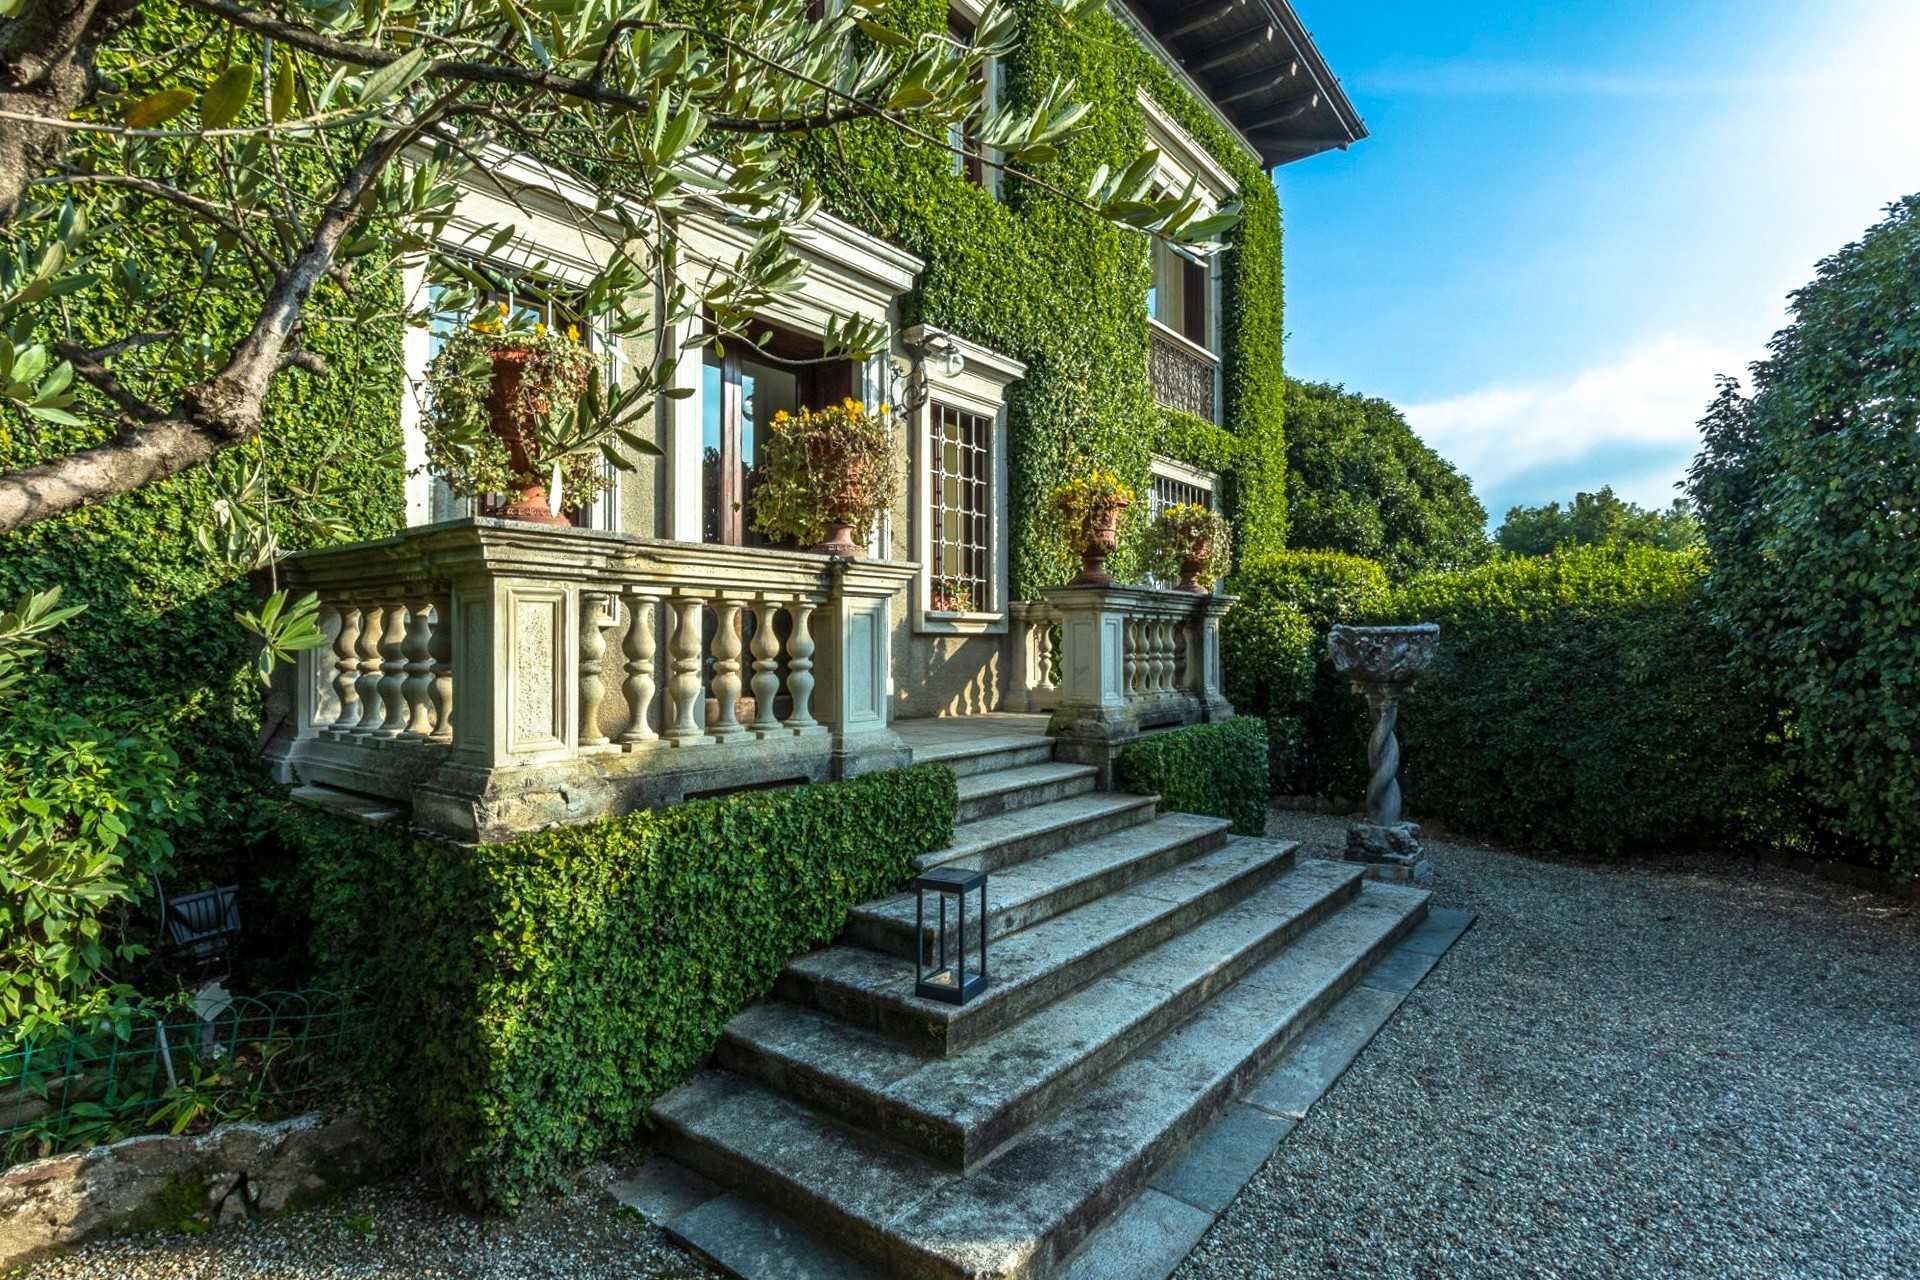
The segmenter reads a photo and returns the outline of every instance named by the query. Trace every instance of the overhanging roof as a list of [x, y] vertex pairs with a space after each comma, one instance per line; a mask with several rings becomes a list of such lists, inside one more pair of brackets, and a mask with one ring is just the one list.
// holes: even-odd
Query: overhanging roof
[[1348, 145], [1367, 136], [1367, 128], [1287, 0], [1124, 0], [1125, 7], [1158, 41], [1219, 112], [1247, 138], [1266, 166], [1273, 167]]

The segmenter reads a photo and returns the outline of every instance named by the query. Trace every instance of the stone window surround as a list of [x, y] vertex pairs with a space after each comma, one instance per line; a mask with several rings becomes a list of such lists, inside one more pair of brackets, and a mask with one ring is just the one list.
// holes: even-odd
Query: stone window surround
[[[491, 237], [482, 228], [512, 224], [519, 234], [487, 258], [501, 266], [540, 266], [543, 274], [561, 283], [585, 286], [597, 275], [619, 241], [618, 225], [596, 212], [596, 193], [532, 158], [494, 148], [483, 154], [484, 174], [470, 175], [462, 184], [455, 211], [440, 237], [449, 250], [484, 243]], [[418, 393], [430, 366], [431, 334], [425, 327], [407, 327], [402, 338], [404, 386], [399, 415], [403, 438], [406, 526], [430, 523], [434, 478], [425, 472], [425, 441], [420, 425], [422, 407]], [[614, 470], [612, 487], [598, 497], [589, 512], [589, 528], [618, 531], [621, 473]], [[424, 309], [427, 299], [427, 273], [424, 258], [403, 265], [402, 288], [408, 309]]]
[[[1160, 154], [1155, 181], [1166, 189], [1183, 192], [1191, 181], [1206, 214], [1233, 200], [1239, 188], [1231, 174], [1142, 88], [1135, 94], [1145, 116], [1145, 142]], [[1149, 324], [1153, 331], [1214, 366], [1215, 419], [1218, 424], [1223, 393], [1220, 350], [1203, 347], [1150, 314]], [[1219, 255], [1207, 261], [1208, 335], [1215, 349], [1223, 345], [1223, 282], [1221, 272], [1214, 267]]]
[[[960, 360], [958, 372], [950, 374], [943, 359], [929, 358], [925, 363], [929, 398], [906, 423], [910, 436], [908, 508], [911, 558], [922, 566], [911, 593], [911, 626], [914, 633], [930, 635], [998, 635], [1006, 633], [1010, 574], [1008, 495], [1008, 434], [1006, 396], [1010, 386], [1026, 376], [1025, 364], [934, 326], [918, 325], [901, 335], [906, 346], [923, 350], [935, 339], [947, 339]], [[990, 420], [989, 595], [984, 607], [968, 613], [934, 612], [931, 607], [932, 584], [929, 518], [932, 480], [931, 427], [934, 406], [941, 403]]]

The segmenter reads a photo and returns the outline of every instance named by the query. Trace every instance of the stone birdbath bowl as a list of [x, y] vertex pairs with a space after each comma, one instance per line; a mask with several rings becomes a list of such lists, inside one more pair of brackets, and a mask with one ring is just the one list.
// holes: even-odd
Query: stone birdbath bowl
[[1377, 878], [1396, 880], [1426, 880], [1428, 873], [1415, 824], [1402, 821], [1399, 748], [1395, 732], [1399, 702], [1433, 660], [1441, 631], [1436, 623], [1395, 626], [1334, 626], [1328, 638], [1336, 669], [1348, 675], [1356, 692], [1366, 698], [1373, 722], [1368, 747], [1370, 772], [1366, 819], [1348, 830], [1346, 857], [1351, 861], [1366, 863]]

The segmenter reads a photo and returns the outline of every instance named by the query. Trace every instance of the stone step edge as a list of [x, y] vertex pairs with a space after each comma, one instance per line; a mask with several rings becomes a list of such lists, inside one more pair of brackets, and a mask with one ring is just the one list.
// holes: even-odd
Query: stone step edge
[[[1148, 822], [1156, 815], [1158, 797], [1096, 791], [1014, 811], [1031, 816], [1033, 825], [996, 837], [968, 831], [1010, 815], [999, 814], [957, 824], [953, 841], [945, 848], [916, 858], [921, 870], [964, 862], [982, 866], [988, 871], [1003, 870], [1065, 848], [1079, 838], [1094, 838]], [[1062, 814], [1057, 809], [1092, 800], [1103, 802], [1091, 812]], [[1023, 856], [1007, 858], [1000, 856], [1004, 851], [1020, 846]]]
[[[1164, 827], [1159, 840], [1134, 851], [1116, 851], [1115, 860], [1076, 879], [1059, 879], [1016, 902], [996, 904], [991, 899], [993, 873], [989, 873], [988, 944], [1035, 926], [1086, 903], [1139, 882], [1221, 847], [1231, 829], [1231, 820], [1190, 815], [1164, 815], [1137, 827], [1122, 829], [1014, 864], [1025, 871], [1034, 871], [1067, 854], [1084, 852], [1127, 833]], [[911, 891], [860, 905], [851, 912], [841, 941], [909, 959], [914, 956], [914, 927], [911, 917], [915, 896]], [[926, 956], [938, 939], [938, 916], [921, 927], [921, 951]], [[977, 947], [981, 931], [978, 911], [970, 910], [964, 943]], [[1019, 922], [1007, 927], [996, 927], [1008, 919]], [[972, 894], [969, 909], [977, 905], [977, 894]]]
[[[653, 1113], [666, 1151], [677, 1161], [724, 1185], [749, 1191], [756, 1200], [805, 1223], [812, 1229], [867, 1258], [881, 1261], [888, 1275], [926, 1280], [971, 1280], [988, 1274], [1003, 1280], [1038, 1280], [1055, 1272], [1106, 1219], [1148, 1185], [1157, 1170], [1277, 1061], [1328, 1008], [1363, 980], [1368, 970], [1421, 922], [1429, 895], [1420, 892], [1419, 901], [1334, 980], [1316, 991], [1311, 1011], [1289, 1018], [1277, 1040], [1265, 1041], [1221, 1078], [1212, 1082], [1141, 1151], [1134, 1153], [1103, 1182], [1098, 1192], [1073, 1206], [1072, 1212], [1037, 1244], [1037, 1257], [986, 1272], [960, 1268], [952, 1259], [902, 1238], [891, 1226], [916, 1215], [924, 1200], [937, 1199], [944, 1189], [939, 1187], [880, 1222], [860, 1216], [812, 1189], [786, 1169], [769, 1171], [746, 1156], [715, 1147], [671, 1117]], [[889, 1139], [855, 1131], [834, 1120], [819, 1116], [816, 1122], [872, 1151], [877, 1172], [914, 1154]], [[1071, 1107], [1048, 1123], [1062, 1125], [1072, 1113]], [[1121, 1065], [1121, 1070], [1152, 1052], [1149, 1048]], [[809, 1113], [797, 1104], [782, 1100], [803, 1118]]]
[[1054, 739], [1010, 735], [1003, 737], [925, 749], [914, 748], [914, 764], [936, 764], [946, 767], [958, 778], [981, 776], [1009, 768], [1025, 767], [1054, 762]]
[[[1268, 858], [1234, 871], [1200, 893], [1179, 901], [1160, 903], [1122, 933], [1095, 947], [1075, 953], [1059, 966], [1017, 986], [992, 986], [963, 1007], [940, 1005], [913, 997], [910, 972], [904, 985], [891, 984], [884, 991], [834, 979], [834, 970], [815, 971], [837, 959], [835, 946], [795, 958], [775, 978], [775, 997], [821, 1010], [857, 1026], [875, 1030], [921, 1052], [940, 1055], [956, 1053], [1021, 1020], [1098, 977], [1260, 890], [1296, 865], [1299, 844], [1263, 840], [1275, 850]], [[1050, 930], [1071, 933], [1074, 910], [1037, 925], [1028, 935]], [[1158, 877], [1150, 877], [1130, 888], [1139, 889]], [[1161, 875], [1185, 870], [1190, 862]]]
[[[1073, 1092], [1189, 1018], [1205, 1003], [1352, 905], [1361, 893], [1365, 877], [1357, 870], [1345, 879], [1328, 881], [1321, 895], [1274, 920], [1224, 966], [1199, 970], [1178, 989], [1166, 990], [1156, 1007], [1023, 1093], [1013, 1095], [970, 1130], [909, 1110], [888, 1094], [822, 1069], [821, 1065], [758, 1043], [729, 1024], [715, 1052], [718, 1064], [808, 1106], [883, 1135], [950, 1169], [971, 1169], [988, 1161], [1023, 1130], [1053, 1114]], [[1129, 968], [1152, 963], [1157, 952], [1183, 941], [1189, 931], [1143, 953], [1032, 1016], [1043, 1018], [1108, 980], [1124, 980]], [[804, 1017], [831, 1018], [815, 1010], [797, 1009]], [[1228, 915], [1223, 913], [1195, 927], [1204, 930]], [[1277, 880], [1260, 892], [1269, 892], [1283, 882]], [[991, 1038], [975, 1049], [991, 1047]]]

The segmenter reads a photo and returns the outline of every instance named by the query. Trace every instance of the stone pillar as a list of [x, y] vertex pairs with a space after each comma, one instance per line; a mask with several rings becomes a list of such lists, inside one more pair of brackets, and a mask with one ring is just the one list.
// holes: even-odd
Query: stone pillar
[[816, 714], [833, 734], [832, 771], [834, 777], [850, 777], [911, 763], [911, 751], [891, 728], [892, 670], [891, 604], [898, 592], [913, 578], [917, 565], [863, 560], [837, 560], [833, 562], [829, 600], [816, 611], [813, 630], [816, 647], [814, 662]]

